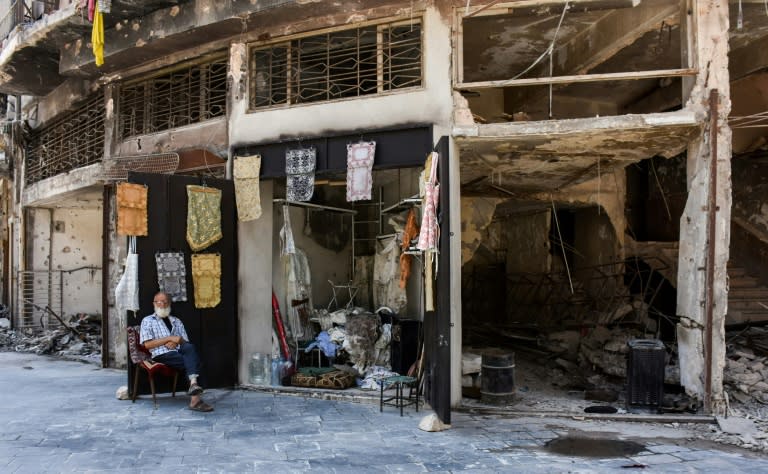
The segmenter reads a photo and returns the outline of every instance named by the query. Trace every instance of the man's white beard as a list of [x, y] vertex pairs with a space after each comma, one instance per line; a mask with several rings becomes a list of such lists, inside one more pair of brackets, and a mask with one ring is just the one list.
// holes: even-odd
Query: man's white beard
[[169, 306], [165, 307], [159, 307], [155, 306], [155, 313], [158, 317], [162, 318], [166, 318], [170, 315], [171, 309]]

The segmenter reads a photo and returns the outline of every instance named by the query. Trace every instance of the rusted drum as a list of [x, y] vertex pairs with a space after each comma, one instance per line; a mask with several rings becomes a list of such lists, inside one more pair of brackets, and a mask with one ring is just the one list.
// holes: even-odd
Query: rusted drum
[[485, 403], [497, 405], [505, 405], [511, 403], [515, 397], [514, 368], [515, 368], [514, 357], [514, 353], [488, 353], [482, 355], [481, 378], [481, 400]]

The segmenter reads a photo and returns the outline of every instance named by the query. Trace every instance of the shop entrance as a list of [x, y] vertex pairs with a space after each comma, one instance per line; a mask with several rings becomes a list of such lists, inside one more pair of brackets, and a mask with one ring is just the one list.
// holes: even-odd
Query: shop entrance
[[[177, 301], [172, 304], [172, 314], [183, 321], [191, 341], [197, 346], [203, 367], [202, 385], [210, 388], [235, 386], [237, 381], [238, 346], [237, 305], [237, 241], [235, 204], [233, 182], [225, 180], [184, 176], [138, 173], [129, 173], [129, 182], [146, 185], [148, 189], [148, 237], [137, 237], [137, 252], [139, 256], [139, 272], [140, 310], [137, 317], [128, 317], [128, 325], [138, 325], [143, 317], [153, 313], [152, 297], [158, 290], [157, 264], [155, 258], [156, 253], [171, 251], [183, 253], [187, 277], [186, 281], [187, 301]], [[195, 306], [191, 259], [192, 252], [186, 239], [187, 227], [187, 185], [200, 185], [221, 190], [221, 223], [223, 238], [199, 253], [217, 253], [221, 260], [221, 300], [215, 307], [202, 309]], [[140, 376], [139, 394], [149, 393], [148, 383]], [[128, 380], [131, 385], [134, 367], [129, 363]], [[170, 387], [159, 386], [158, 391], [170, 391]]]

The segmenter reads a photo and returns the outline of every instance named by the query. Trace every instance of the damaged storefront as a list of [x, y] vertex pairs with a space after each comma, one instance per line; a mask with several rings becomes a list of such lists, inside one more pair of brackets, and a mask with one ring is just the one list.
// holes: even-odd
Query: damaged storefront
[[[439, 355], [435, 352], [426, 355], [425, 331], [435, 331], [440, 294], [448, 293], [438, 275], [448, 270], [439, 254], [441, 226], [447, 223], [447, 207], [440, 202], [441, 176], [446, 176], [447, 146], [432, 144], [432, 126], [420, 126], [401, 129], [363, 131], [359, 133], [248, 146], [238, 149], [233, 165], [240, 218], [272, 216], [272, 306], [274, 321], [271, 351], [251, 354], [249, 384], [337, 389], [358, 388], [376, 393], [399, 381], [412, 393], [425, 390], [424, 384], [438, 384]], [[263, 199], [265, 194], [254, 196], [247, 180], [259, 175], [273, 196], [270, 202]]]

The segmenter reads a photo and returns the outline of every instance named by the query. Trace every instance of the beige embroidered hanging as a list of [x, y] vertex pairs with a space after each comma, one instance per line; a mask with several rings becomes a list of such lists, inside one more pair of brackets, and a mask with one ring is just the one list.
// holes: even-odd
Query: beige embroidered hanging
[[240, 221], [248, 221], [257, 219], [262, 215], [262, 211], [260, 200], [259, 176], [261, 159], [260, 155], [236, 157], [233, 164], [233, 173], [235, 193], [238, 216]]
[[219, 254], [193, 254], [191, 257], [194, 292], [194, 303], [196, 308], [212, 308], [218, 305], [221, 299], [221, 259]]
[[145, 185], [130, 183], [118, 183], [116, 192], [117, 214], [117, 234], [125, 236], [148, 236], [148, 231], [147, 202], [148, 196], [148, 189]]
[[187, 185], [188, 203], [187, 226], [186, 238], [191, 250], [196, 251], [205, 249], [222, 238], [221, 223], [221, 190], [203, 186]]

